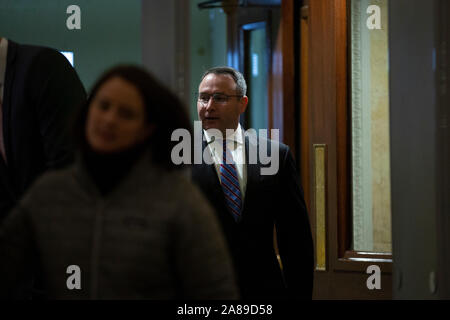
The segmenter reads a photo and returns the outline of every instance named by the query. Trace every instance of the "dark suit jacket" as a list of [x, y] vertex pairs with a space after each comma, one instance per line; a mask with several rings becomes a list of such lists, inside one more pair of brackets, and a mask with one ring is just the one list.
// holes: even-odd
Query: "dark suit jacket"
[[68, 122], [77, 108], [86, 100], [86, 94], [84, 88], [77, 74], [65, 57], [57, 51], [49, 48], [18, 44], [8, 39], [8, 46], [3, 101], [3, 133], [7, 163], [0, 156], [0, 223], [30, 184], [46, 169], [59, 167], [72, 161], [73, 155], [68, 128]]
[[[234, 262], [243, 299], [267, 299], [298, 298], [311, 299], [313, 282], [313, 249], [312, 238], [306, 206], [293, 159], [288, 146], [279, 142], [279, 171], [274, 175], [260, 175], [260, 168], [265, 166], [259, 162], [259, 154], [257, 164], [249, 164], [249, 145], [254, 146], [259, 145], [255, 139], [245, 136], [245, 142], [247, 173], [247, 185], [241, 220], [237, 224], [228, 210], [214, 165], [203, 164], [193, 165], [193, 178], [215, 208], [219, 219], [222, 225]], [[284, 272], [280, 271], [273, 244], [273, 230], [275, 224], [279, 250]], [[270, 142], [267, 149], [271, 152]], [[207, 144], [203, 142], [203, 150]]]

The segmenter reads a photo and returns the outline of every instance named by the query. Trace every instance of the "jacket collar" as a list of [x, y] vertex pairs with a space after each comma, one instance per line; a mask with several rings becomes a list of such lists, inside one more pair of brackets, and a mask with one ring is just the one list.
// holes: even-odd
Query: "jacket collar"
[[139, 158], [122, 180], [113, 190], [104, 196], [101, 195], [100, 191], [91, 177], [88, 172], [80, 151], [77, 151], [75, 158], [75, 162], [72, 167], [72, 173], [75, 179], [82, 187], [87, 197], [95, 199], [103, 199], [104, 201], [108, 201], [117, 197], [124, 190], [134, 189], [134, 187], [142, 181], [149, 184], [153, 184], [157, 185], [160, 180], [158, 177], [164, 169], [159, 167], [152, 163], [150, 151], [145, 151]]

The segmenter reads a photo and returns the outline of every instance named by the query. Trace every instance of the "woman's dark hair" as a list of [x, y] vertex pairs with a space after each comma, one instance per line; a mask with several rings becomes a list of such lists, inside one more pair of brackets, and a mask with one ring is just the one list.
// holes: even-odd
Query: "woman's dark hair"
[[180, 167], [172, 163], [171, 156], [172, 148], [179, 142], [170, 140], [172, 133], [175, 129], [182, 128], [188, 130], [192, 137], [192, 129], [189, 117], [186, 108], [176, 95], [154, 78], [151, 74], [141, 67], [132, 65], [119, 65], [105, 72], [97, 81], [93, 86], [86, 102], [82, 107], [75, 123], [75, 136], [78, 138], [76, 142], [79, 147], [87, 144], [85, 133], [85, 129], [89, 107], [93, 99], [96, 95], [99, 89], [105, 82], [114, 77], [118, 77], [129, 82], [135, 86], [143, 98], [147, 123], [155, 125], [154, 131], [146, 142], [151, 152], [154, 162], [168, 169], [172, 169]]

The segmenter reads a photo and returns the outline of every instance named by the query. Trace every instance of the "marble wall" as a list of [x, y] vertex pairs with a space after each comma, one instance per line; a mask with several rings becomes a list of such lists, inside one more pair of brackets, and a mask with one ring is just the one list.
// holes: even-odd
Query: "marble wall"
[[371, 141], [372, 173], [372, 197], [373, 205], [372, 209], [373, 221], [373, 250], [379, 252], [391, 252], [391, 221], [390, 176], [389, 129], [389, 79], [388, 74], [389, 70], [388, 61], [388, 19], [387, 4], [388, 0], [375, 0], [370, 3], [378, 5], [381, 9], [381, 30], [370, 30], [370, 36], [371, 48], [370, 57], [371, 89], [371, 131], [372, 137]]
[[[353, 250], [364, 251], [391, 252], [391, 223], [390, 178], [389, 131], [388, 35], [388, 0], [353, 0], [351, 4], [351, 40], [352, 134], [352, 160], [353, 236]], [[367, 20], [371, 14], [367, 13], [367, 8], [371, 5], [376, 5], [380, 8], [381, 20], [381, 29], [368, 29]]]

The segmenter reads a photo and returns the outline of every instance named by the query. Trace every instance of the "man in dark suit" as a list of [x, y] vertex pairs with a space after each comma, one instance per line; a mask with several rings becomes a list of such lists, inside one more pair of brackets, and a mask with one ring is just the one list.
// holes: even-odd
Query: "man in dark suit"
[[[218, 67], [206, 71], [199, 86], [197, 106], [199, 118], [202, 122], [203, 134], [202, 155], [210, 158], [200, 164], [194, 162], [192, 174], [195, 181], [216, 209], [234, 261], [242, 296], [245, 299], [272, 299], [295, 298], [311, 299], [313, 282], [313, 244], [307, 211], [302, 190], [289, 147], [279, 142], [259, 138], [244, 133], [239, 123], [239, 117], [247, 107], [246, 85], [242, 74], [234, 69], [226, 67]], [[260, 153], [256, 152], [264, 143], [267, 147], [269, 158], [278, 163], [279, 167], [274, 174], [262, 174], [268, 166], [262, 164]], [[273, 237], [274, 225], [276, 229], [276, 237], [280, 260], [278, 262]], [[221, 135], [215, 134], [214, 129], [219, 131]]]
[[83, 86], [75, 71], [65, 57], [57, 51], [49, 48], [18, 44], [5, 38], [0, 38], [0, 114], [1, 118], [0, 125], [0, 223], [37, 176], [48, 169], [62, 166], [70, 162], [73, 156], [68, 128], [69, 121], [74, 111], [86, 100], [86, 94]]

